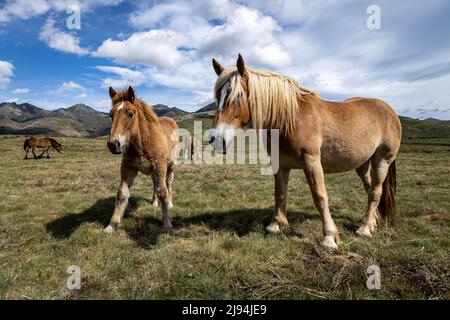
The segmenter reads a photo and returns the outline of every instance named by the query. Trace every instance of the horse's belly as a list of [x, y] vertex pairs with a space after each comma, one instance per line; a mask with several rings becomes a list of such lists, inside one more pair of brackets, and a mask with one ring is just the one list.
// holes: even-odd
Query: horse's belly
[[321, 151], [321, 161], [324, 173], [337, 173], [350, 171], [356, 169], [368, 161], [375, 151], [376, 147], [374, 146], [368, 146], [362, 149], [360, 148], [324, 148]]
[[148, 160], [140, 158], [139, 158], [128, 162], [128, 165], [129, 163], [130, 167], [133, 167], [143, 174], [146, 175], [150, 175], [153, 173], [154, 169], [150, 162]]

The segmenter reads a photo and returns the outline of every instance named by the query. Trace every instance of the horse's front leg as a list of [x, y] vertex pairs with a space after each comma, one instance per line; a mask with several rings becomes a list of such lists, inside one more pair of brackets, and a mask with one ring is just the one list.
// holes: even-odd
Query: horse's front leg
[[28, 155], [29, 149], [27, 146], [26, 150], [26, 154], [24, 159], [28, 159]]
[[152, 198], [152, 204], [154, 207], [158, 207], [159, 206], [158, 199], [156, 192], [156, 183], [155, 178], [152, 174], [153, 191]]
[[163, 223], [163, 228], [168, 230], [173, 227], [170, 220], [169, 211], [169, 193], [166, 182], [167, 166], [161, 166], [161, 168], [156, 169], [154, 173], [154, 179], [156, 183], [156, 192], [158, 197], [161, 204]]
[[290, 169], [280, 168], [275, 175], [275, 210], [276, 210], [271, 223], [266, 227], [266, 231], [272, 233], [276, 233], [280, 232], [280, 229], [288, 226], [288, 222], [286, 214], [287, 193]]
[[38, 158], [42, 158], [45, 152], [45, 148], [40, 155], [39, 154]]
[[109, 224], [104, 230], [105, 232], [110, 233], [114, 231], [119, 225], [123, 216], [125, 210], [127, 206], [129, 197], [130, 195], [129, 190], [131, 187], [138, 172], [137, 170], [133, 169], [125, 168], [122, 163], [121, 174], [121, 181], [117, 193], [115, 204], [115, 208]]
[[326, 247], [333, 249], [337, 249], [339, 240], [339, 235], [338, 230], [331, 216], [329, 209], [328, 198], [325, 183], [323, 170], [320, 159], [320, 155], [309, 155], [307, 154], [304, 156], [305, 164], [304, 172], [311, 190], [315, 206], [320, 213], [323, 225], [323, 232], [324, 238], [322, 244]]

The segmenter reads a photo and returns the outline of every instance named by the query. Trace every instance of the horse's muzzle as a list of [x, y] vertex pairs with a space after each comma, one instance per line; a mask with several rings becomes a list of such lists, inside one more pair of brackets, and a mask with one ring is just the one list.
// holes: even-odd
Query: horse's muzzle
[[209, 144], [212, 145], [217, 153], [226, 154], [227, 152], [227, 145], [226, 140], [222, 137], [221, 137], [216, 140], [216, 138], [215, 136], [211, 136], [210, 139]]
[[117, 141], [112, 142], [108, 141], [107, 143], [108, 149], [109, 149], [111, 153], [116, 154], [121, 154], [122, 152], [122, 146], [121, 146], [119, 141], [115, 140]]

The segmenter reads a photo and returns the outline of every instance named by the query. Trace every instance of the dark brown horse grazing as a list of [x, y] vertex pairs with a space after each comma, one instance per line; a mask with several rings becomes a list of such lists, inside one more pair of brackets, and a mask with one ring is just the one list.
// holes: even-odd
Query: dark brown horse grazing
[[143, 101], [135, 97], [134, 90], [130, 86], [126, 91], [116, 92], [113, 88], [109, 88], [109, 92], [112, 102], [112, 108], [110, 112], [112, 123], [109, 139], [107, 145], [112, 154], [123, 154], [121, 166], [121, 180], [117, 194], [114, 211], [109, 225], [105, 228], [105, 232], [111, 233], [120, 223], [130, 195], [129, 190], [139, 172], [152, 176], [154, 188], [153, 204], [157, 204], [158, 197], [161, 204], [164, 229], [172, 228], [168, 210], [172, 205], [172, 184], [174, 177], [175, 161], [178, 155], [179, 142], [178, 137], [178, 127], [174, 120], [166, 117], [158, 118], [151, 108]]
[[[43, 137], [35, 137], [33, 136], [25, 140], [24, 145], [24, 149], [26, 152], [25, 159], [28, 159], [28, 153], [31, 148], [31, 150], [35, 159], [42, 157], [45, 153], [47, 154], [47, 158], [50, 158], [49, 151], [49, 150], [52, 146], [57, 152], [62, 153], [62, 145], [54, 139], [53, 138]], [[35, 149], [38, 148], [44, 149], [42, 153], [38, 156], [35, 153]]]
[[280, 134], [279, 149], [279, 169], [275, 175], [275, 203], [276, 211], [272, 222], [266, 229], [270, 232], [279, 232], [280, 228], [288, 225], [286, 214], [287, 185], [291, 169], [302, 169], [308, 181], [315, 205], [320, 213], [323, 224], [323, 245], [330, 248], [337, 248], [339, 233], [330, 213], [324, 177], [324, 173], [336, 173], [355, 170], [362, 181], [368, 196], [368, 205], [362, 226], [358, 229], [357, 234], [370, 237], [382, 218], [386, 218], [395, 212], [395, 159], [400, 146], [402, 128], [398, 116], [389, 105], [378, 99], [354, 98], [341, 102], [333, 102], [322, 99], [314, 92], [299, 85], [294, 79], [274, 73], [260, 70], [251, 69], [245, 66], [243, 58], [239, 55], [236, 66], [226, 69], [213, 58], [213, 66], [218, 78], [215, 88], [215, 94], [218, 107], [214, 120], [215, 133], [211, 139], [217, 151], [225, 152], [234, 136], [234, 130], [245, 127], [250, 123], [257, 129], [279, 129]]

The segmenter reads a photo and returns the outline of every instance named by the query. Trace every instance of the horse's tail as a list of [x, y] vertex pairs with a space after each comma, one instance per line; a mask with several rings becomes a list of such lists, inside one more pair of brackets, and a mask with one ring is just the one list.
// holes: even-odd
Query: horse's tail
[[57, 152], [58, 150], [58, 153], [63, 153], [61, 152], [62, 150], [62, 145], [54, 139], [53, 138], [49, 138], [51, 145]]
[[382, 219], [389, 220], [396, 212], [395, 194], [396, 192], [396, 169], [395, 160], [389, 165], [388, 173], [383, 183], [382, 189], [382, 193], [380, 201], [378, 206], [378, 210], [380, 214]]

